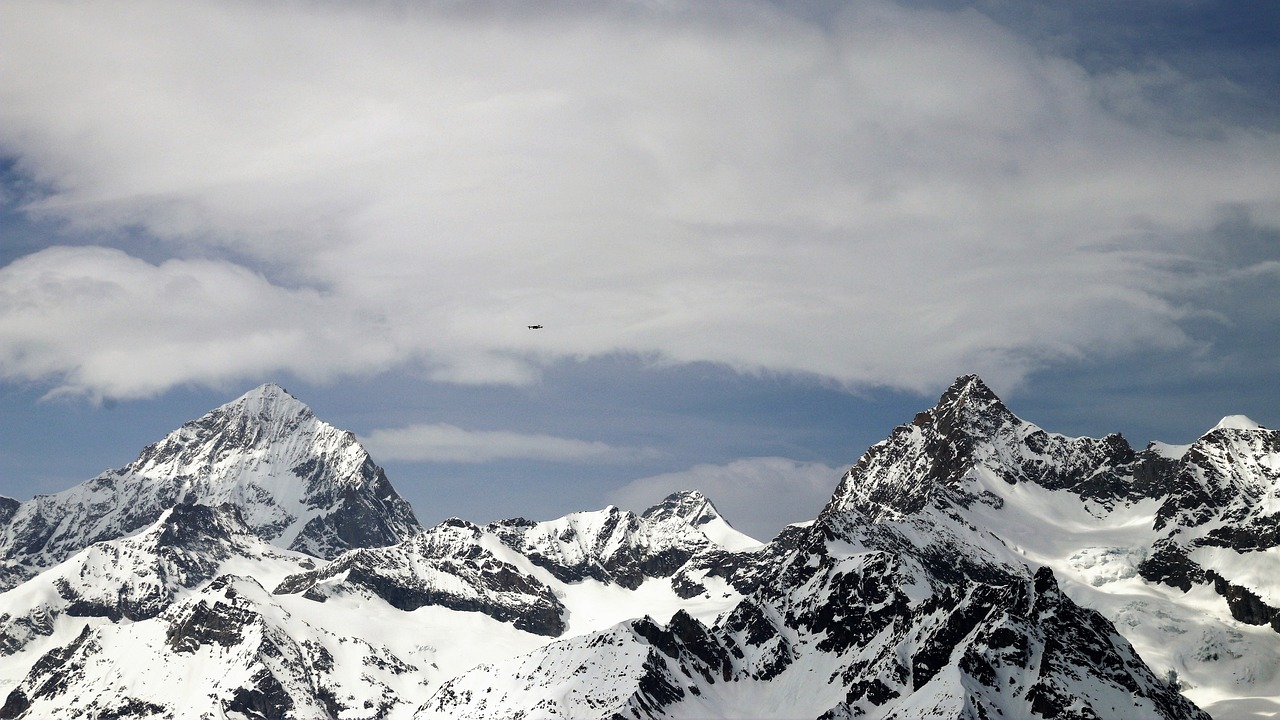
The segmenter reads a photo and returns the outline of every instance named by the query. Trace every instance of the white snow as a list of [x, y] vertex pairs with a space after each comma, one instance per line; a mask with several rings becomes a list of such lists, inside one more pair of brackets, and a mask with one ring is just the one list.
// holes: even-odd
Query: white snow
[[1149, 444], [1148, 448], [1160, 456], [1167, 459], [1174, 460], [1178, 460], [1182, 458], [1191, 447], [1191, 444], [1184, 444], [1178, 445], [1165, 443], [1157, 441], [1154, 441]]
[[1246, 416], [1237, 414], [1223, 417], [1212, 429], [1256, 430], [1265, 429], [1263, 426]]

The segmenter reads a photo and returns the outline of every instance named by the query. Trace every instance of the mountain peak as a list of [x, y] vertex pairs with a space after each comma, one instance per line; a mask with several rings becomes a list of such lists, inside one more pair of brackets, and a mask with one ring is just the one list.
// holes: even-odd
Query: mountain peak
[[642, 516], [646, 519], [655, 521], [678, 517], [697, 527], [722, 517], [711, 501], [698, 490], [685, 490], [670, 494], [659, 503], [645, 511]]
[[1263, 426], [1245, 415], [1230, 415], [1223, 418], [1216, 424], [1212, 430], [1226, 429], [1237, 430], [1258, 430], [1265, 429]]
[[0, 574], [0, 590], [96, 542], [128, 535], [155, 522], [166, 510], [181, 503], [234, 504], [253, 533], [267, 543], [328, 559], [355, 547], [377, 547], [394, 543], [421, 530], [415, 516], [353, 434], [318, 419], [309, 407], [275, 384], [264, 384], [178, 428], [142, 451], [134, 462], [57, 494], [17, 506], [0, 501], [0, 518], [7, 518], [7, 535], [0, 538], [0, 560], [11, 560], [24, 570], [6, 577]]
[[650, 523], [666, 523], [672, 521], [694, 528], [713, 543], [727, 550], [736, 551], [759, 546], [759, 541], [736, 530], [721, 514], [709, 498], [698, 490], [685, 490], [670, 494], [662, 501], [644, 512], [641, 518]]
[[238, 400], [244, 400], [260, 398], [269, 399], [289, 398], [296, 400], [286, 389], [275, 383], [267, 382], [243, 394]]
[[980, 377], [974, 374], [970, 374], [958, 377], [939, 399], [938, 407], [949, 406], [981, 405], [1002, 404], [998, 397]]
[[993, 391], [975, 374], [960, 376], [941, 396], [933, 408], [917, 415], [913, 421], [916, 426], [932, 426], [945, 435], [953, 435], [958, 431], [966, 435], [974, 433], [985, 436], [999, 427], [1019, 421]]
[[238, 398], [218, 408], [229, 414], [240, 414], [257, 417], [281, 419], [312, 415], [312, 410], [282, 387], [273, 383], [265, 383], [245, 393]]

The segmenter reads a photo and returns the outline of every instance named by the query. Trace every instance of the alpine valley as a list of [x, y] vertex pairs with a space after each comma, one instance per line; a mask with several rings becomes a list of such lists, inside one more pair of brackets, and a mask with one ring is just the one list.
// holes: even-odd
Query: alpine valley
[[738, 532], [695, 489], [673, 495], [639, 515], [612, 507], [545, 521], [514, 519], [482, 525], [455, 518], [426, 530], [353, 434], [332, 427], [278, 386], [265, 385], [175, 430], [127, 465], [57, 494], [0, 504], [0, 718], [404, 718], [602, 718], [933, 718], [1168, 719], [1273, 717], [1280, 709], [1280, 434], [1239, 416], [1226, 418], [1189, 446], [1149, 445], [1137, 451], [1121, 437], [1073, 438], [1047, 432], [1017, 417], [975, 376], [959, 378], [931, 407], [869, 449], [841, 479], [822, 513], [763, 544]]

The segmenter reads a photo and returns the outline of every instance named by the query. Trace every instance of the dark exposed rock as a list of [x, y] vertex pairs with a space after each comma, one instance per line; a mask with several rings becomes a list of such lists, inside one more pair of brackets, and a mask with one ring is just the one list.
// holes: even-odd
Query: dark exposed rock
[[172, 717], [172, 710], [167, 707], [135, 698], [129, 698], [116, 707], [100, 711], [95, 714], [95, 720], [124, 720], [128, 718], [150, 719]]
[[650, 578], [669, 578], [693, 568], [729, 575], [734, 561], [729, 552], [711, 542], [699, 529], [710, 523], [724, 522], [710, 501], [697, 491], [684, 491], [671, 495], [641, 515], [610, 507], [598, 513], [580, 513], [547, 523], [534, 523], [520, 519], [489, 524], [486, 529], [496, 535], [502, 542], [563, 582], [574, 583], [589, 579], [634, 590]]
[[693, 598], [706, 592], [705, 585], [689, 579], [687, 575], [682, 574], [671, 577], [671, 586], [674, 592], [680, 597], [686, 599]]
[[0, 496], [0, 525], [8, 524], [12, 518], [14, 514], [22, 504], [19, 500], [5, 496]]
[[1073, 438], [1050, 434], [1016, 417], [978, 377], [968, 375], [957, 379], [934, 408], [918, 414], [910, 424], [896, 428], [887, 440], [868, 449], [842, 480], [823, 516], [853, 508], [873, 519], [910, 516], [929, 506], [969, 508], [976, 502], [996, 502], [992, 499], [970, 493], [963, 488], [964, 476], [981, 464], [1009, 484], [1032, 483], [1051, 490], [1069, 490], [1086, 500], [1109, 506], [1122, 501], [1140, 499], [1164, 486], [1166, 466], [1155, 454], [1136, 454], [1122, 436], [1113, 434], [1101, 439]]
[[682, 687], [673, 682], [667, 673], [661, 672], [658, 668], [665, 667], [651, 651], [646, 667], [648, 671], [637, 680], [637, 691], [634, 697], [638, 717], [654, 717], [660, 708], [676, 703], [686, 696]]
[[37, 660], [27, 674], [26, 679], [10, 692], [3, 707], [0, 707], [0, 718], [17, 718], [22, 716], [35, 701], [63, 692], [78, 672], [80, 663], [76, 662], [86, 650], [92, 652], [96, 644], [90, 627], [86, 625], [76, 638], [64, 646], [56, 647], [46, 653]]
[[[222, 562], [234, 555], [250, 556], [263, 544], [252, 535], [236, 507], [230, 503], [215, 507], [182, 503], [171, 508], [156, 526], [137, 536], [95, 544], [75, 557], [61, 576], [52, 578], [52, 583], [63, 603], [61, 609], [51, 608], [46, 612], [63, 612], [72, 617], [104, 617], [116, 623], [123, 620], [140, 621], [157, 616], [171, 605], [178, 590], [199, 587], [215, 576]], [[17, 619], [14, 627], [0, 619], [0, 629], [9, 640], [11, 652], [20, 648], [19, 637], [32, 635], [23, 631], [23, 620]]]
[[[548, 638], [565, 632], [567, 612], [542, 570], [531, 570], [517, 552], [565, 583], [596, 581], [630, 589], [660, 577], [681, 597], [701, 596], [720, 577], [748, 596], [710, 626], [680, 610], [665, 625], [646, 617], [585, 636], [562, 638], [505, 666], [519, 668], [518, 683], [486, 665], [446, 681], [425, 708], [479, 717], [565, 715], [570, 695], [586, 717], [648, 718], [667, 715], [675, 704], [785, 677], [788, 688], [810, 672], [823, 697], [807, 717], [922, 717], [932, 697], [964, 709], [962, 717], [995, 720], [1012, 705], [1046, 718], [1208, 718], [1164, 680], [1155, 677], [1105, 617], [1074, 603], [1048, 568], [1029, 567], [998, 535], [981, 526], [1022, 483], [1076, 496], [1095, 517], [1115, 506], [1152, 496], [1167, 499], [1158, 516], [1167, 533], [1137, 569], [1144, 579], [1185, 589], [1211, 581], [1240, 622], [1280, 625], [1277, 612], [1253, 592], [1190, 560], [1195, 549], [1211, 544], [1243, 553], [1275, 543], [1275, 517], [1251, 515], [1249, 474], [1232, 475], [1243, 442], [1267, 448], [1267, 438], [1220, 431], [1176, 461], [1150, 449], [1136, 453], [1119, 434], [1097, 440], [1053, 435], [1016, 418], [979, 378], [961, 377], [933, 407], [863, 455], [814, 524], [787, 528], [764, 550], [735, 553], [711, 546], [696, 528], [721, 520], [711, 504], [695, 493], [674, 494], [640, 516], [616, 509], [540, 524], [517, 518], [483, 527], [455, 519], [395, 545], [346, 551], [328, 564], [287, 578], [274, 591], [322, 602], [350, 593], [408, 611], [429, 605], [482, 614]], [[124, 621], [168, 623], [166, 658], [187, 662], [201, 649], [242, 658], [241, 687], [220, 687], [210, 710], [248, 717], [337, 717], [356, 709], [337, 675], [413, 679], [420, 671], [382, 648], [346, 666], [342, 640], [308, 635], [279, 619], [307, 603], [268, 597], [250, 580], [211, 576], [239, 539], [230, 511], [181, 501], [156, 546], [175, 587], [201, 591], [176, 604], [161, 591], [95, 594], [72, 583], [56, 586], [68, 615], [93, 614], [123, 623], [99, 626], [97, 638], [128, 629]], [[292, 546], [321, 555], [399, 532], [382, 471], [366, 460], [356, 473], [371, 490], [332, 486], [336, 457], [326, 454], [291, 466], [319, 509], [341, 504], [342, 516], [306, 524]], [[9, 694], [0, 718], [34, 712], [42, 698], [69, 689], [95, 635], [87, 629], [76, 641], [50, 650]], [[262, 440], [268, 430], [249, 413], [226, 425], [211, 446], [216, 457]], [[0, 628], [35, 634], [52, 621], [34, 615], [0, 619]], [[360, 716], [383, 716], [394, 703], [389, 685], [358, 709]], [[170, 712], [131, 697], [117, 706], [119, 717]], [[180, 459], [192, 445], [172, 442], [154, 447], [154, 458]], [[293, 525], [278, 517], [252, 530], [266, 536]], [[540, 682], [548, 678], [545, 697], [535, 697]]]
[[[911, 659], [912, 689], [918, 690], [930, 681], [941, 669], [949, 664], [964, 640], [992, 618], [993, 614], [1003, 611], [1010, 605], [1017, 605], [1021, 595], [1016, 588], [979, 585], [963, 598], [953, 598], [948, 595], [940, 596], [937, 604], [931, 603], [922, 608], [921, 613], [943, 611], [946, 619], [926, 636], [919, 649]], [[994, 671], [990, 671], [988, 666], [987, 670], [994, 678]]]
[[1173, 542], [1164, 542], [1156, 546], [1156, 550], [1138, 566], [1138, 573], [1146, 580], [1179, 588], [1184, 592], [1188, 592], [1194, 584], [1202, 583], [1206, 580], [1204, 571], [1200, 566], [1189, 558], [1185, 550]]
[[230, 701], [225, 704], [224, 711], [239, 713], [252, 720], [276, 720], [285, 717], [294, 706], [293, 700], [276, 677], [264, 668], [252, 677], [249, 685], [238, 688]]
[[54, 631], [57, 611], [42, 605], [38, 605], [22, 616], [14, 617], [7, 613], [0, 614], [0, 655], [10, 655], [20, 650], [32, 639], [51, 635]]
[[1215, 591], [1225, 599], [1231, 614], [1235, 620], [1251, 625], [1275, 625], [1280, 624], [1280, 610], [1267, 604], [1256, 594], [1245, 587], [1231, 583], [1212, 569], [1205, 573], [1206, 579], [1212, 583]]
[[648, 509], [642, 514], [642, 518], [651, 522], [660, 522], [670, 520], [677, 520], [687, 523], [695, 528], [723, 518], [710, 500], [697, 491], [679, 491], [669, 495], [656, 505]]
[[307, 523], [291, 545], [290, 549], [316, 554], [315, 549], [322, 549], [318, 556], [330, 559], [351, 548], [370, 548], [393, 544], [418, 531], [420, 527], [409, 506], [393, 489], [383, 470], [366, 457], [359, 470], [360, 483], [335, 486], [330, 478], [331, 471], [321, 459], [313, 459], [292, 469], [293, 473], [303, 479], [307, 486], [311, 506], [317, 508], [338, 507], [339, 511], [316, 516]]
[[234, 587], [227, 578], [221, 578], [211, 586], [210, 590], [216, 592], [221, 590], [224, 598], [231, 602], [211, 602], [202, 600], [190, 607], [189, 611], [172, 622], [166, 634], [168, 644], [176, 653], [190, 653], [206, 645], [215, 644], [227, 647], [238, 645], [243, 639], [245, 628], [256, 620], [258, 614], [242, 603], [235, 602], [239, 597]]

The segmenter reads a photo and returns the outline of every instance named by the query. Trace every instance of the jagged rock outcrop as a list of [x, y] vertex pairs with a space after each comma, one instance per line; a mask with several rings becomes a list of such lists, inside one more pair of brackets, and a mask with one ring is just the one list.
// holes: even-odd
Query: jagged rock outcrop
[[672, 578], [691, 565], [704, 569], [715, 565], [725, 553], [760, 546], [756, 541], [736, 531], [723, 519], [710, 501], [698, 491], [687, 491], [669, 495], [662, 502], [639, 515], [611, 506], [600, 512], [574, 513], [554, 521], [534, 522], [518, 519], [490, 524], [488, 529], [506, 545], [566, 583], [589, 578], [634, 589], [649, 578]]
[[1151, 469], [1162, 464], [1158, 455], [1135, 452], [1120, 434], [1113, 434], [1101, 439], [1073, 438], [1047, 432], [1015, 416], [978, 376], [963, 376], [946, 391], [933, 409], [919, 413], [910, 424], [897, 427], [887, 439], [871, 447], [843, 478], [827, 509], [834, 511], [855, 507], [873, 518], [911, 515], [931, 503], [964, 508], [975, 502], [995, 502], [995, 497], [972, 494], [964, 481], [975, 472], [984, 472], [1009, 484], [1032, 483], [1049, 490], [1068, 490], [1104, 509], [1123, 503], [1156, 496], [1166, 490], [1167, 477]]
[[[1196, 584], [1212, 582], [1225, 593], [1235, 573], [1232, 568], [1219, 566], [1225, 561], [1280, 546], [1280, 431], [1270, 430], [1242, 416], [1228, 417], [1188, 447], [1171, 469], [1170, 492], [1163, 497], [1153, 527], [1162, 533], [1157, 552], [1141, 567], [1143, 577], [1187, 590]], [[1280, 605], [1280, 593], [1270, 593], [1273, 602]]]
[[482, 528], [455, 518], [393, 547], [349, 552], [322, 569], [289, 577], [274, 590], [276, 594], [303, 593], [306, 598], [323, 603], [333, 592], [362, 592], [381, 599], [399, 610], [410, 611], [429, 605], [469, 612], [481, 612], [499, 621], [512, 623], [515, 628], [540, 635], [556, 636], [565, 630], [565, 609], [550, 587], [485, 546]]
[[[507, 662], [483, 665], [444, 684], [419, 710], [416, 719], [515, 717], [528, 708], [549, 716], [606, 718], [787, 717], [889, 717], [1209, 718], [1168, 684], [1155, 676], [1105, 618], [1066, 599], [1048, 568], [1008, 585], [947, 585], [931, 595], [903, 591], [921, 584], [911, 571], [878, 554], [838, 558], [800, 587], [745, 600], [730, 614], [710, 628], [680, 612], [664, 626], [647, 617], [596, 633], [559, 641]], [[811, 562], [800, 554], [794, 564]]]
[[[519, 717], [521, 712], [538, 717], [609, 718], [652, 718], [665, 716], [665, 710], [689, 697], [702, 695], [701, 685], [731, 681], [734, 667], [734, 649], [700, 622], [681, 611], [663, 626], [646, 617], [586, 636], [556, 641], [533, 653], [505, 662], [481, 665], [445, 683], [414, 716], [420, 720], [440, 718], [476, 720], [495, 717]], [[492, 678], [503, 678], [507, 682], [493, 683]]]
[[[753, 555], [754, 564], [729, 570], [726, 577], [750, 594], [713, 624], [695, 627], [677, 615], [666, 628], [647, 619], [549, 645], [506, 663], [479, 668], [445, 684], [419, 711], [418, 718], [503, 716], [525, 706], [552, 715], [610, 718], [733, 716], [769, 717], [878, 718], [901, 717], [1208, 718], [1145, 663], [1109, 620], [1063, 593], [1052, 569], [1036, 565], [979, 521], [1009, 511], [1010, 521], [1021, 522], [1018, 485], [1078, 506], [1080, 515], [1102, 523], [1113, 508], [1146, 502], [1170, 481], [1157, 457], [1134, 452], [1118, 435], [1098, 440], [1054, 436], [1016, 418], [977, 377], [965, 377], [946, 392], [937, 405], [866, 453], [845, 477], [816, 523], [787, 529], [773, 545]], [[492, 683], [493, 677], [512, 677], [513, 683]]]

